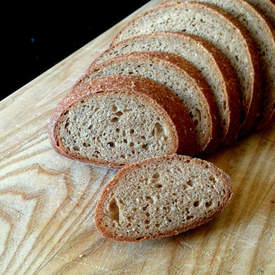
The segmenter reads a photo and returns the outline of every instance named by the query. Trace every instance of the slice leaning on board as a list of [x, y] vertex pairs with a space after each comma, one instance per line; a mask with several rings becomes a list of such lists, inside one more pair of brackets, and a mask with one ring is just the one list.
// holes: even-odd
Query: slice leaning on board
[[[241, 0], [225, 0], [221, 1], [217, 0], [197, 0], [197, 2], [208, 3], [223, 9], [239, 21], [246, 28], [256, 44], [259, 53], [261, 70], [263, 74], [263, 100], [262, 113], [258, 123], [258, 128], [260, 129], [266, 127], [272, 119], [274, 115], [275, 95], [275, 44], [272, 26], [256, 9], [245, 1]], [[164, 3], [173, 5], [175, 2], [179, 3], [184, 1], [176, 0], [170, 0]], [[275, 5], [271, 3], [266, 2], [270, 8], [274, 12], [273, 16], [275, 16]], [[250, 1], [254, 3], [258, 1]]]
[[132, 37], [138, 35], [161, 31], [184, 32], [199, 36], [211, 43], [223, 52], [229, 59], [239, 78], [241, 89], [241, 95], [243, 107], [244, 119], [242, 126], [242, 135], [250, 132], [254, 126], [259, 115], [261, 96], [261, 81], [258, 55], [252, 39], [245, 28], [232, 17], [221, 9], [204, 3], [190, 2], [179, 3], [164, 5], [151, 10], [134, 19], [120, 31], [114, 40], [114, 44]]

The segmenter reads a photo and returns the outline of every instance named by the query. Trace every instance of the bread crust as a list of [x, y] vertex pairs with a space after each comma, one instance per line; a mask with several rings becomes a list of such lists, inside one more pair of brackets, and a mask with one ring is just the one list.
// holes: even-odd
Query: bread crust
[[239, 21], [232, 16], [225, 12], [221, 9], [212, 5], [206, 3], [188, 2], [184, 2], [182, 3], [165, 3], [154, 8], [138, 16], [131, 21], [122, 28], [114, 38], [111, 44], [111, 46], [119, 42], [121, 34], [128, 28], [137, 21], [147, 15], [156, 11], [174, 6], [183, 7], [181, 8], [194, 6], [203, 9], [211, 10], [215, 15], [223, 18], [231, 25], [238, 30], [234, 33], [241, 38], [244, 43], [248, 53], [249, 53], [249, 62], [253, 70], [250, 74], [250, 83], [252, 83], [252, 87], [250, 91], [250, 95], [251, 95], [249, 104], [247, 106], [243, 106], [243, 110], [246, 114], [245, 118], [242, 123], [241, 127], [240, 136], [244, 136], [251, 132], [259, 116], [260, 110], [260, 104], [262, 97], [262, 84], [261, 77], [262, 73], [259, 64], [259, 58], [258, 53], [253, 40], [250, 35], [247, 29], [239, 23]]
[[58, 134], [58, 126], [67, 110], [74, 105], [94, 94], [110, 92], [117, 90], [124, 93], [134, 93], [141, 97], [146, 98], [147, 103], [153, 105], [169, 120], [170, 127], [174, 128], [174, 134], [173, 138], [174, 142], [173, 147], [169, 150], [174, 153], [177, 152], [181, 153], [184, 152], [194, 155], [197, 151], [197, 146], [195, 139], [194, 125], [189, 115], [181, 101], [168, 89], [162, 85], [148, 79], [136, 76], [131, 76], [115, 75], [113, 76], [98, 78], [81, 85], [75, 85], [70, 93], [58, 106], [49, 123], [49, 135], [53, 148], [59, 153], [69, 158], [80, 161], [97, 165], [101, 165], [116, 168], [120, 167], [126, 164], [127, 162], [122, 163], [118, 162], [101, 161], [96, 159], [90, 159], [84, 158], [79, 155], [67, 151], [63, 145]]
[[[230, 177], [224, 172], [220, 169], [215, 166], [211, 163], [200, 159], [192, 158], [188, 156], [181, 156], [174, 154], [173, 155], [167, 156], [148, 159], [144, 161], [136, 163], [126, 166], [118, 171], [114, 178], [106, 185], [96, 206], [95, 219], [96, 228], [102, 235], [104, 237], [118, 241], [136, 242], [138, 241], [155, 239], [173, 236], [184, 232], [204, 224], [215, 218], [225, 207], [228, 203], [232, 195], [232, 183]], [[103, 220], [104, 216], [103, 212], [104, 206], [105, 201], [109, 194], [116, 186], [119, 182], [120, 178], [124, 175], [130, 173], [134, 170], [139, 168], [143, 165], [149, 163], [156, 163], [171, 160], [173, 160], [174, 158], [183, 162], [191, 162], [201, 166], [205, 169], [209, 169], [223, 182], [226, 187], [227, 192], [225, 198], [218, 208], [214, 211], [207, 217], [202, 218], [188, 225], [189, 226], [184, 225], [181, 227], [165, 232], [161, 234], [157, 234], [150, 236], [143, 236], [138, 238], [126, 236], [122, 237], [117, 236], [103, 226]]]
[[135, 52], [126, 54], [113, 58], [102, 63], [97, 66], [91, 66], [88, 70], [87, 74], [79, 82], [85, 82], [88, 76], [93, 74], [108, 66], [121, 62], [126, 62], [130, 61], [135, 62], [140, 62], [141, 59], [145, 62], [152, 62], [158, 64], [163, 65], [170, 68], [180, 74], [184, 74], [194, 86], [198, 87], [198, 90], [200, 94], [200, 99], [204, 106], [207, 111], [209, 119], [209, 130], [205, 137], [205, 142], [202, 148], [198, 148], [200, 152], [204, 151], [207, 152], [214, 151], [220, 143], [220, 135], [218, 123], [218, 118], [217, 107], [214, 100], [211, 90], [204, 78], [202, 77], [200, 72], [189, 62], [183, 58], [179, 56], [162, 52]]

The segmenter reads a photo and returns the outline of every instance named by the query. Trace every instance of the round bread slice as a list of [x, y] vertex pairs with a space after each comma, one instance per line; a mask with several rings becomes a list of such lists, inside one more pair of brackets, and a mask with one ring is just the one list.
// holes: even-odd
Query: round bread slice
[[207, 83], [198, 70], [191, 64], [183, 58], [176, 55], [160, 52], [136, 52], [119, 56], [102, 63], [96, 67], [92, 66], [85, 76], [75, 85], [78, 86], [90, 79], [104, 76], [120, 74], [125, 75], [137, 75], [151, 79], [167, 87], [178, 96], [185, 106], [195, 125], [196, 141], [199, 147], [199, 152], [205, 151], [208, 152], [215, 150], [220, 143], [220, 137], [218, 120], [217, 115], [217, 107], [214, 101], [212, 93]]
[[151, 80], [135, 76], [110, 76], [90, 81], [80, 87], [75, 88], [60, 104], [53, 116], [49, 125], [49, 133], [53, 147], [59, 153], [67, 157], [84, 162], [101, 165], [116, 167], [157, 156], [161, 156], [177, 152], [192, 155], [196, 153], [197, 148], [195, 140], [194, 125], [184, 106], [177, 97], [167, 88]]
[[95, 60], [91, 66], [97, 65], [111, 58], [132, 52], [149, 51], [158, 51], [176, 54], [183, 57], [198, 69], [206, 80], [210, 87], [213, 93], [213, 97], [218, 108], [219, 122], [221, 129], [222, 136], [221, 137], [223, 145], [230, 145], [235, 141], [239, 133], [240, 125], [240, 109], [241, 111], [239, 83], [237, 76], [229, 61], [222, 52], [206, 41], [197, 36], [190, 35], [182, 33], [161, 32], [138, 36], [122, 41], [105, 51]]
[[232, 186], [229, 176], [209, 162], [184, 156], [173, 155], [171, 156], [154, 158], [122, 168], [105, 188], [97, 204], [95, 216], [95, 221], [97, 229], [104, 237], [120, 241], [137, 241], [167, 237], [176, 235], [204, 224], [215, 217], [218, 213], [222, 211], [227, 204], [232, 194]]
[[242, 135], [247, 134], [254, 126], [259, 115], [261, 98], [262, 93], [261, 88], [261, 81], [260, 70], [257, 51], [252, 40], [245, 27], [240, 24], [237, 20], [221, 9], [205, 3], [189, 2], [162, 5], [143, 14], [134, 19], [122, 29], [114, 39], [113, 44], [114, 44], [138, 35], [162, 31], [183, 32], [199, 36], [211, 43], [220, 50], [227, 56], [236, 72], [240, 81], [243, 112]]

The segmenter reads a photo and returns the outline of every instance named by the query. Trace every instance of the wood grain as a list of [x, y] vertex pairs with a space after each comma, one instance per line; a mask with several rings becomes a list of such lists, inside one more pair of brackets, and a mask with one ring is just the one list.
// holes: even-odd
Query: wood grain
[[[114, 175], [116, 171], [91, 166], [66, 159], [56, 154], [50, 146], [47, 133], [47, 125], [50, 115], [58, 102], [85, 70], [92, 60], [107, 47], [112, 38], [122, 26], [123, 21], [78, 51], [7, 98], [0, 103], [0, 268], [0, 274], [275, 274], [275, 131], [274, 126], [264, 132], [254, 134], [235, 145], [212, 156], [210, 160], [231, 175], [234, 184], [233, 189], [234, 195], [227, 209], [215, 220], [204, 226], [173, 238], [132, 244], [115, 242], [104, 239], [96, 231], [93, 219], [95, 202], [104, 186]], [[159, 1], [150, 1], [140, 12], [156, 5]]]

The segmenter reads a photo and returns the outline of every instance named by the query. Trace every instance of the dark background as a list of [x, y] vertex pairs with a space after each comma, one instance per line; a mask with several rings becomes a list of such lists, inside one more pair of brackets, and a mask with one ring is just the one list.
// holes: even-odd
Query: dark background
[[97, 3], [90, 0], [89, 4], [82, 2], [78, 2], [66, 3], [62, 6], [57, 7], [56, 4], [37, 0], [36, 4], [23, 5], [19, 6], [15, 3], [6, 8], [6, 10], [2, 10], [2, 25], [3, 29], [2, 38], [2, 47], [4, 44], [4, 49], [2, 57], [2, 68], [4, 68], [4, 77], [2, 77], [2, 87], [0, 95], [0, 100], [7, 96], [62, 60], [130, 14], [150, 0], [128, 1], [103, 1]]

